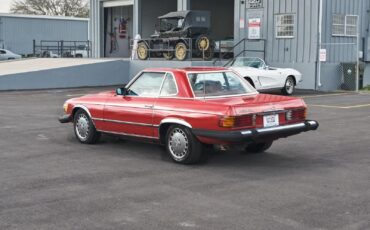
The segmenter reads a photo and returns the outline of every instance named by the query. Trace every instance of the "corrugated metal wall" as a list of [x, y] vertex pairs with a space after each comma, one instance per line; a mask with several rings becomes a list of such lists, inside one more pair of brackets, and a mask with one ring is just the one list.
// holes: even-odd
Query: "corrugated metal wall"
[[0, 16], [2, 23], [2, 31], [1, 31], [5, 48], [20, 54], [31, 54], [33, 51], [33, 38], [37, 41], [44, 40], [79, 40], [84, 41], [88, 40], [88, 20], [68, 20], [54, 19], [32, 18], [25, 18]]
[[[263, 14], [262, 23], [262, 38], [266, 40], [266, 62], [297, 63], [306, 63], [315, 62], [317, 52], [315, 48], [317, 43], [318, 19], [318, 10], [319, 4], [318, 0], [263, 0], [263, 8], [259, 9], [247, 9], [246, 4], [241, 4], [241, 1], [236, 0], [236, 19], [235, 34], [236, 42], [248, 36], [248, 27], [247, 23], [249, 15], [261, 12]], [[275, 37], [275, 18], [277, 14], [288, 14], [295, 14], [295, 33], [294, 38], [285, 39], [279, 39]], [[240, 19], [245, 19], [245, 28], [241, 30], [239, 23]]]
[[[235, 43], [248, 36], [248, 19], [257, 16], [261, 16], [262, 20], [262, 37], [265, 41], [265, 59], [268, 65], [280, 67], [288, 67], [297, 69], [304, 75], [304, 82], [299, 85], [300, 88], [314, 89], [315, 85], [317, 50], [318, 37], [319, 0], [263, 0], [263, 7], [256, 9], [248, 9], [247, 4], [248, 1], [243, 1], [235, 0], [235, 22], [234, 31]], [[294, 14], [294, 38], [276, 38], [275, 19], [278, 14]], [[264, 50], [263, 42], [247, 42], [247, 49], [256, 49]], [[252, 52], [247, 52], [245, 56], [262, 56], [260, 53]], [[241, 28], [240, 22], [244, 22], [244, 28]], [[235, 51], [240, 51], [242, 47]]]
[[[322, 33], [323, 37], [322, 42], [327, 43], [322, 46], [327, 49], [328, 58], [327, 62], [331, 63], [352, 62], [356, 62], [356, 44], [353, 45], [349, 44], [342, 44], [345, 43], [356, 43], [356, 37], [332, 36], [332, 32], [333, 14], [348, 15], [359, 15], [359, 33], [360, 37], [359, 50], [363, 50], [363, 44], [364, 38], [366, 41], [369, 35], [367, 31], [369, 28], [369, 20], [370, 0], [333, 0], [331, 1], [323, 1], [323, 13], [324, 11], [323, 20], [323, 29]], [[338, 43], [342, 43], [341, 45]]]

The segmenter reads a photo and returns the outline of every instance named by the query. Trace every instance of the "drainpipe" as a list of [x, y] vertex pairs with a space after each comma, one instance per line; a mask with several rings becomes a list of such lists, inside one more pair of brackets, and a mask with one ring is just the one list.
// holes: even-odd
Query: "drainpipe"
[[319, 16], [318, 35], [318, 47], [317, 62], [317, 66], [316, 83], [315, 90], [319, 89], [322, 86], [321, 81], [321, 66], [320, 55], [320, 51], [322, 47], [322, 30], [323, 12], [323, 1], [321, 0], [319, 2]]

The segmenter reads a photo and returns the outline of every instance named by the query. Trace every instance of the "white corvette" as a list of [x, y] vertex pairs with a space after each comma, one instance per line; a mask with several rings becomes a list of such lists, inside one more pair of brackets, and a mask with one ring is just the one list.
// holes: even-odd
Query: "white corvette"
[[294, 69], [284, 68], [276, 68], [267, 66], [265, 62], [261, 59], [256, 57], [238, 57], [231, 64], [230, 68], [238, 73], [242, 76], [254, 87], [258, 90], [281, 89], [283, 94], [289, 95], [293, 94], [296, 85], [303, 80], [301, 73]]

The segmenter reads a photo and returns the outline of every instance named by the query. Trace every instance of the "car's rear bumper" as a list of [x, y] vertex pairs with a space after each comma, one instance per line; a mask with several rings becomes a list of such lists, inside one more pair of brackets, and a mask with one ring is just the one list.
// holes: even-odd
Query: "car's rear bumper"
[[58, 119], [60, 123], [68, 123], [72, 121], [72, 116], [68, 114], [65, 115], [61, 116], [58, 118]]
[[236, 131], [217, 131], [198, 129], [194, 129], [192, 130], [195, 135], [199, 137], [203, 137], [221, 141], [232, 142], [258, 141], [267, 140], [274, 140], [298, 134], [302, 132], [308, 132], [306, 131], [316, 130], [319, 126], [318, 121], [307, 120], [307, 121], [299, 123], [268, 128], [253, 129]]

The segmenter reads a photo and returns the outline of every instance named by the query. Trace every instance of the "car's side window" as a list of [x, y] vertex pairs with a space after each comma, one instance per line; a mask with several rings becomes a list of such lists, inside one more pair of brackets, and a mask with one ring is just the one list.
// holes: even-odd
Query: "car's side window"
[[5, 54], [7, 53], [3, 50], [0, 50], [0, 54]]
[[150, 97], [157, 97], [159, 94], [160, 89], [163, 81], [164, 75], [164, 73], [150, 72], [143, 72], [129, 88], [127, 92], [127, 95], [131, 96]]
[[178, 91], [176, 83], [174, 78], [173, 75], [168, 73], [166, 76], [165, 80], [164, 80], [160, 95], [161, 97], [176, 96], [178, 93]]

